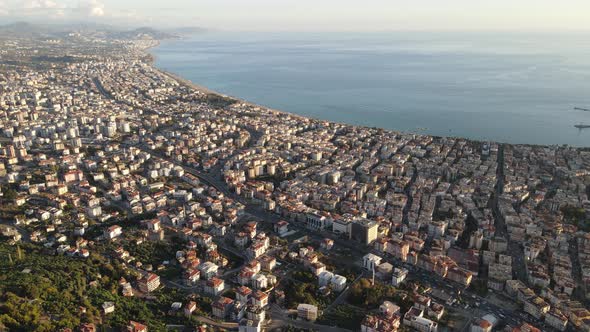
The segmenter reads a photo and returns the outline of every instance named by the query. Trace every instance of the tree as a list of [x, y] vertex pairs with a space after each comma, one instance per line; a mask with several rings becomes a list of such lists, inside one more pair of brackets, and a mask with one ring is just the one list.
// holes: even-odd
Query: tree
[[352, 304], [370, 308], [374, 308], [380, 305], [385, 300], [392, 300], [399, 297], [399, 292], [395, 287], [378, 283], [373, 286], [369, 279], [363, 278], [351, 286], [351, 287], [348, 299]]
[[[114, 301], [118, 309], [115, 315], [103, 323], [111, 327], [123, 328], [129, 320], [135, 318], [144, 322], [154, 331], [164, 331], [167, 317], [161, 309], [163, 302], [145, 304], [145, 300], [134, 298], [125, 298], [117, 293], [119, 276], [125, 275], [118, 265], [111, 265], [109, 261], [100, 256], [94, 256], [90, 259], [84, 260], [73, 259], [63, 256], [46, 256], [42, 248], [31, 244], [23, 244], [21, 248], [22, 258], [21, 264], [25, 266], [35, 266], [31, 273], [25, 274], [10, 268], [10, 262], [6, 259], [0, 259], [0, 325], [11, 331], [56, 331], [66, 328], [74, 329], [82, 322], [100, 323], [100, 307], [104, 301]], [[14, 248], [5, 243], [0, 243], [0, 257], [5, 257], [10, 253], [14, 253]], [[180, 298], [178, 293], [166, 292], [169, 296], [163, 300]], [[100, 287], [89, 287], [88, 282], [99, 280]], [[86, 307], [86, 314], [79, 313], [79, 306]], [[184, 321], [173, 321], [172, 323], [184, 323]], [[98, 278], [102, 274], [104, 278]]]
[[7, 188], [2, 191], [4, 194], [4, 198], [9, 201], [14, 201], [17, 197], [18, 194], [17, 193], [14, 189], [10, 188]]

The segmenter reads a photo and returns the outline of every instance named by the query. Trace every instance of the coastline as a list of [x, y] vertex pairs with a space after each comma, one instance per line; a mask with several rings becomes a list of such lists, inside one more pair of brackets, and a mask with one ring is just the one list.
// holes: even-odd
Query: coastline
[[[156, 45], [145, 49], [145, 52], [150, 56], [150, 64], [154, 69], [171, 78], [179, 82], [179, 84], [183, 85], [197, 91], [207, 94], [211, 94], [236, 100], [236, 102], [253, 107], [259, 107], [277, 113], [286, 114], [298, 118], [306, 118], [316, 120], [342, 124], [352, 126], [358, 126], [346, 123], [314, 118], [309, 117], [276, 109], [263, 105], [256, 104], [239, 97], [228, 95], [208, 88], [204, 86], [182, 77], [178, 74], [170, 72], [156, 66], [155, 61], [156, 56], [149, 50], [161, 46], [160, 40]], [[364, 127], [363, 125], [358, 127]], [[388, 128], [383, 130], [389, 130]], [[399, 132], [398, 130], [393, 132]]]
[[149, 64], [156, 70], [160, 72], [174, 80], [178, 81], [182, 85], [186, 86], [194, 90], [204, 93], [209, 94], [213, 94], [225, 97], [229, 97], [235, 99], [234, 97], [228, 96], [216, 91], [214, 91], [203, 86], [195, 83], [187, 79], [183, 78], [178, 75], [157, 67], [155, 63], [156, 56], [151, 52], [151, 50], [161, 46], [163, 40], [156, 40], [155, 44], [148, 47], [143, 50], [149, 57]]
[[203, 86], [197, 84], [187, 79], [185, 79], [179, 76], [178, 75], [162, 69], [155, 66], [155, 64], [152, 64], [152, 67], [156, 69], [160, 72], [172, 79], [177, 81], [180, 84], [202, 93], [209, 94], [213, 94], [225, 97], [230, 97], [216, 91], [211, 90]]
[[178, 74], [170, 72], [158, 67], [155, 63], [156, 56], [150, 50], [161, 46], [161, 42], [159, 39], [156, 44], [143, 50], [150, 56], [150, 65], [156, 70], [185, 86], [202, 93], [215, 95], [236, 100], [236, 102], [249, 106], [262, 108], [275, 113], [287, 114], [293, 117], [338, 124], [354, 127], [379, 129], [397, 134], [408, 135], [413, 135], [425, 137], [439, 138], [460, 139], [468, 142], [481, 144], [486, 143], [494, 143], [500, 145], [535, 147], [542, 147], [547, 148], [564, 146], [582, 150], [590, 150], [590, 145], [582, 146], [574, 146], [567, 144], [543, 144], [517, 143], [494, 140], [475, 139], [461, 136], [434, 135], [410, 131], [406, 131], [367, 126], [323, 119], [306, 116], [272, 108], [267, 106], [253, 103], [238, 97], [225, 94], [218, 91], [212, 90], [204, 86], [182, 77]]

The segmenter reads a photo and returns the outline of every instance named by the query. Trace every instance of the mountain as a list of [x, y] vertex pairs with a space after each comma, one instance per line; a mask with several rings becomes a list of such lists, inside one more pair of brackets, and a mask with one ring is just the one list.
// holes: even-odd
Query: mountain
[[0, 27], [0, 36], [9, 36], [21, 38], [30, 38], [46, 36], [48, 35], [48, 31], [40, 26], [33, 24], [25, 22], [15, 22]]
[[165, 30], [168, 32], [175, 35], [184, 36], [192, 35], [209, 31], [208, 29], [200, 27], [181, 27], [172, 29]]
[[119, 31], [111, 33], [110, 35], [117, 38], [124, 39], [131, 39], [150, 38], [160, 40], [166, 39], [177, 38], [178, 36], [173, 34], [147, 27], [141, 27], [136, 29], [127, 31]]
[[51, 24], [34, 24], [26, 22], [16, 22], [4, 26], [0, 26], [0, 36], [7, 36], [21, 38], [61, 38], [66, 37], [70, 32], [75, 32], [97, 37], [115, 39], [142, 39], [149, 38], [159, 40], [177, 38], [181, 34], [170, 32], [162, 31], [148, 27], [142, 27], [130, 30], [127, 30], [103, 24], [89, 23]]

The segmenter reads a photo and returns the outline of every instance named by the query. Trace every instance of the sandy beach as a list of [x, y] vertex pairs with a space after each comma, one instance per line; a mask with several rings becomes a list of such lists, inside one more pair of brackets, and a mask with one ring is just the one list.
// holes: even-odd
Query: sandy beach
[[280, 110], [270, 108], [266, 106], [255, 104], [246, 100], [242, 99], [238, 97], [227, 95], [210, 89], [206, 87], [193, 82], [178, 75], [162, 69], [157, 67], [155, 64], [155, 55], [149, 51], [161, 45], [159, 40], [158, 43], [144, 50], [150, 56], [151, 60], [151, 64], [154, 68], [162, 73], [167, 76], [183, 85], [188, 87], [196, 91], [206, 94], [212, 94], [220, 96], [227, 98], [231, 98], [235, 100], [239, 103], [247, 105], [254, 107], [259, 107], [271, 111], [271, 112], [288, 114], [291, 116], [299, 118], [309, 118], [304, 116]]

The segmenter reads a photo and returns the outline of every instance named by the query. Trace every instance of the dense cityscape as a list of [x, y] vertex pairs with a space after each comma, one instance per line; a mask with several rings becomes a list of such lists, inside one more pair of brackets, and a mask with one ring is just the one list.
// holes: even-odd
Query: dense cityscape
[[125, 38], [76, 30], [55, 39], [1, 36], [0, 66], [0, 331], [353, 331], [374, 332], [397, 331], [590, 331], [590, 230], [589, 217], [590, 151], [566, 146], [513, 145], [397, 132], [312, 119], [282, 112], [211, 92], [154, 67], [149, 51], [159, 40], [145, 31]]

